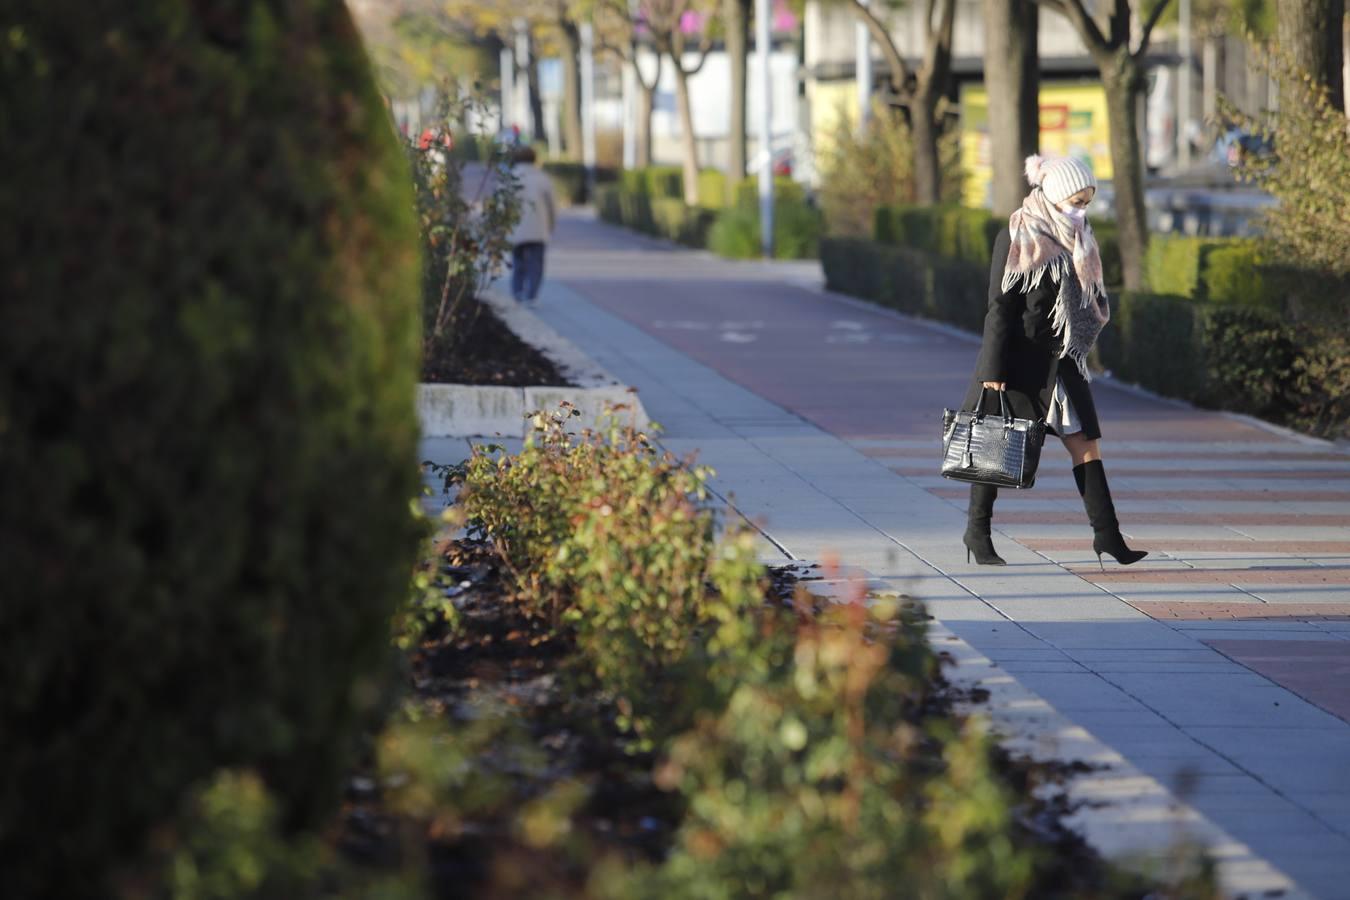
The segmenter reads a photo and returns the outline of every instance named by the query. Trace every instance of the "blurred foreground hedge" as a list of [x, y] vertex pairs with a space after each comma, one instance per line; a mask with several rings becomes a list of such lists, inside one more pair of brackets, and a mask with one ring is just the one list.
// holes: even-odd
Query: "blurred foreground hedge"
[[110, 897], [116, 869], [133, 866], [153, 836], [156, 853], [172, 852], [184, 797], [223, 768], [257, 771], [274, 796], [285, 829], [299, 830], [332, 811], [358, 728], [378, 699], [389, 654], [389, 615], [406, 591], [418, 537], [408, 504], [418, 489], [414, 395], [418, 350], [418, 244], [407, 169], [347, 9], [339, 0], [189, 4], [160, 0], [117, 5], [37, 0], [8, 4], [0, 15], [0, 105], [6, 185], [0, 197], [0, 542], [0, 772], [0, 865], [7, 897]]

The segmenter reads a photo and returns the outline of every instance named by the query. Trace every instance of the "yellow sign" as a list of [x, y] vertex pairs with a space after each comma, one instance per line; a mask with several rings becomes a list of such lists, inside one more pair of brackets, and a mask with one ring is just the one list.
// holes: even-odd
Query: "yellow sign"
[[[1043, 82], [1039, 89], [1040, 127], [1039, 144], [1041, 152], [1048, 155], [1077, 157], [1090, 164], [1099, 180], [1108, 180], [1112, 177], [1105, 95], [1100, 82]], [[988, 208], [991, 204], [991, 171], [987, 111], [989, 106], [984, 85], [967, 85], [961, 90], [961, 162], [964, 178], [964, 205]]]

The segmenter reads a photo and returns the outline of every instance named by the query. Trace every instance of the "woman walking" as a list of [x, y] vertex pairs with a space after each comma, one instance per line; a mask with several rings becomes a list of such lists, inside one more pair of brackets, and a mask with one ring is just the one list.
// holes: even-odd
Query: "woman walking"
[[[1026, 160], [1026, 175], [1033, 188], [994, 243], [987, 313], [981, 350], [964, 408], [979, 409], [991, 390], [1004, 391], [1015, 417], [1045, 420], [1049, 430], [1061, 439], [1072, 458], [1074, 476], [1094, 532], [1093, 549], [1100, 561], [1104, 552], [1126, 566], [1148, 555], [1128, 548], [1120, 532], [1103, 467], [1099, 441], [1101, 433], [1089, 383], [1087, 357], [1109, 316], [1099, 252], [1085, 213], [1097, 189], [1092, 169], [1078, 159], [1031, 156]], [[997, 487], [972, 484], [964, 543], [980, 565], [1005, 565], [992, 546], [990, 528]]]

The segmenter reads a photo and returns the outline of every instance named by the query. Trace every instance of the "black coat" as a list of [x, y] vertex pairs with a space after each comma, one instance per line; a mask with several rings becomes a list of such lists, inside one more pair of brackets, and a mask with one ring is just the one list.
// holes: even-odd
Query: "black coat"
[[[1039, 286], [1024, 294], [1018, 286], [1005, 293], [1001, 287], [1010, 244], [1010, 235], [1006, 228], [1001, 230], [994, 244], [988, 293], [989, 307], [985, 321], [982, 346], [963, 408], [973, 410], [980, 401], [983, 381], [1006, 381], [1009, 405], [1017, 417], [1037, 419], [1046, 415], [1057, 378], [1061, 378], [1074, 409], [1083, 425], [1084, 436], [1090, 439], [1100, 438], [1101, 432], [1089, 385], [1072, 360], [1060, 360], [1061, 343], [1052, 330], [1051, 317], [1059, 286], [1048, 277], [1043, 278]], [[999, 405], [992, 390], [986, 401], [986, 410], [996, 411]]]

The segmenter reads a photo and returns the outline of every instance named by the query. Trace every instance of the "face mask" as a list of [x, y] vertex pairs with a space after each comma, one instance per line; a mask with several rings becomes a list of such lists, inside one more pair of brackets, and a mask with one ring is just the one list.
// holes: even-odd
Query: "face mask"
[[1057, 207], [1058, 210], [1076, 223], [1085, 221], [1087, 214], [1087, 209], [1071, 206]]

